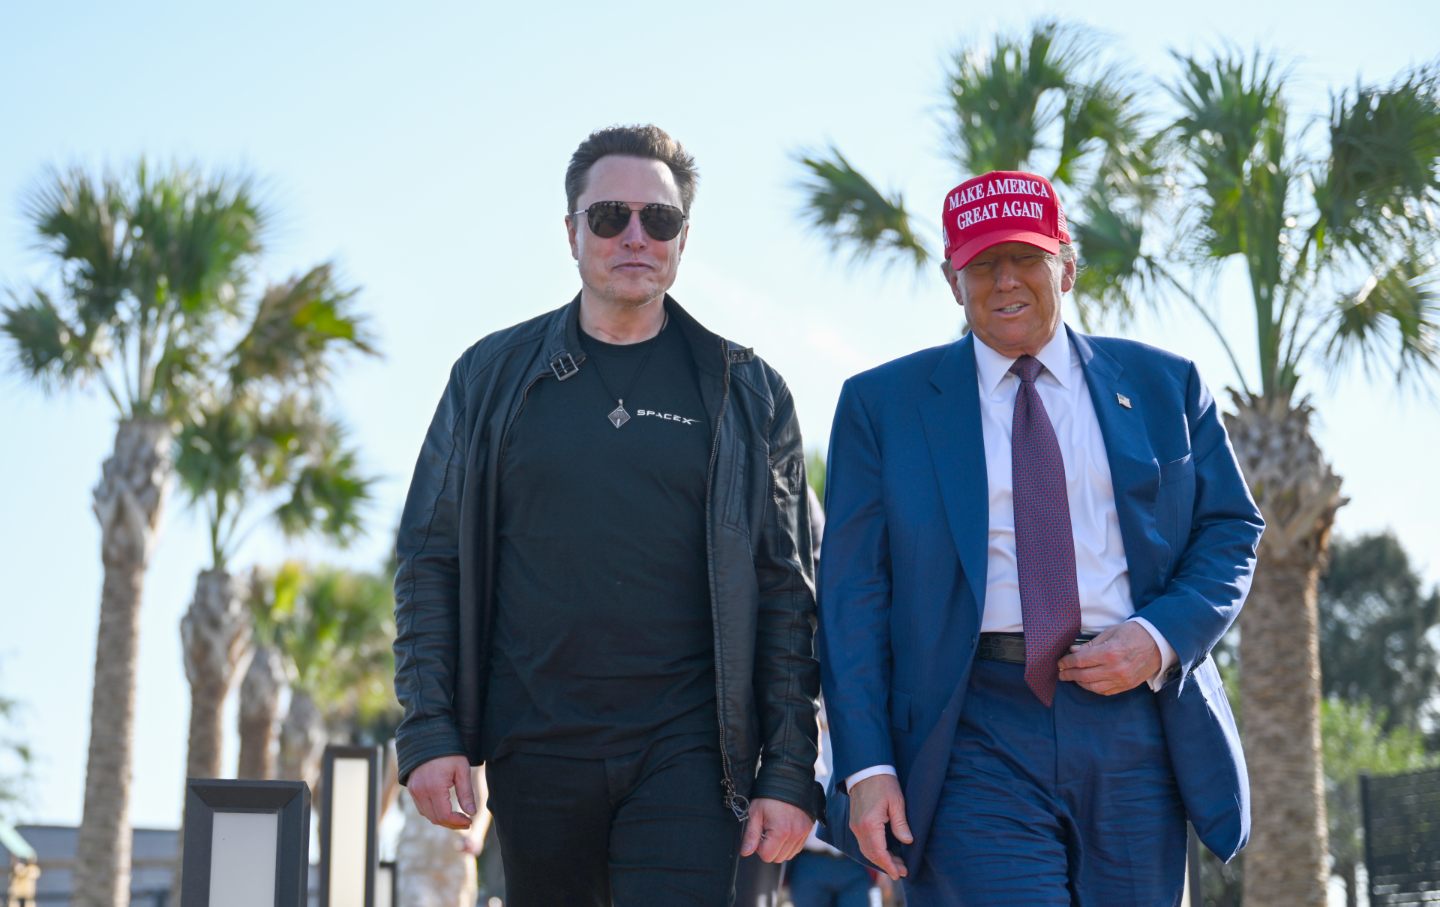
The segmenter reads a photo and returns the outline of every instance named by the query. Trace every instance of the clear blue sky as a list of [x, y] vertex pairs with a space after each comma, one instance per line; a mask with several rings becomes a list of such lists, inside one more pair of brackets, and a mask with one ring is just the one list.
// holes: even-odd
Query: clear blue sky
[[[382, 561], [420, 438], [454, 357], [479, 336], [565, 302], [579, 286], [563, 235], [562, 173], [570, 151], [595, 126], [653, 120], [685, 143], [698, 159], [703, 177], [675, 296], [712, 328], [756, 347], [792, 384], [808, 445], [823, 449], [840, 382], [861, 368], [955, 337], [959, 315], [938, 275], [850, 268], [798, 225], [793, 151], [833, 142], [885, 189], [904, 189], [911, 209], [929, 216], [962, 175], [941, 155], [941, 77], [946, 56], [963, 42], [1022, 27], [1059, 6], [1010, 2], [1001, 17], [953, 3], [512, 4], [69, 2], [0, 4], [0, 287], [15, 287], [44, 273], [19, 212], [23, 195], [51, 164], [127, 165], [139, 155], [249, 168], [263, 176], [280, 219], [262, 269], [273, 280], [328, 258], [359, 286], [387, 358], [346, 368], [338, 381], [339, 400], [370, 471], [383, 476], [367, 539], [345, 554], [257, 537], [236, 559], [240, 566], [294, 556], [370, 566]], [[100, 572], [89, 494], [113, 436], [113, 412], [92, 394], [43, 395], [8, 373], [0, 378], [0, 563], [7, 586], [0, 637], [0, 689], [27, 704], [22, 730], [38, 754], [29, 820], [75, 823], [80, 818]], [[1440, 29], [1428, 4], [1390, 0], [1366, 4], [1218, 1], [1183, 9], [1114, 0], [1067, 7], [1117, 40], [1116, 50], [1159, 81], [1175, 72], [1167, 51], [1264, 44], [1292, 62], [1303, 119], [1325, 112], [1327, 88], [1390, 75], [1440, 51]], [[1342, 534], [1393, 527], [1433, 581], [1439, 577], [1440, 493], [1433, 470], [1440, 420], [1422, 400], [1398, 401], [1389, 383], [1344, 376], [1307, 382], [1321, 411], [1318, 433], [1353, 498], [1338, 519]], [[172, 826], [180, 813], [187, 699], [177, 627], [206, 554], [203, 531], [173, 497], [146, 590], [142, 621], [133, 822]], [[1195, 357], [1216, 391], [1234, 380], [1217, 348], [1177, 306], [1143, 318], [1129, 333]], [[1252, 327], [1242, 302], [1224, 307], [1227, 326], [1250, 368]], [[1236, 299], [1242, 288], [1222, 278], [1216, 298]]]

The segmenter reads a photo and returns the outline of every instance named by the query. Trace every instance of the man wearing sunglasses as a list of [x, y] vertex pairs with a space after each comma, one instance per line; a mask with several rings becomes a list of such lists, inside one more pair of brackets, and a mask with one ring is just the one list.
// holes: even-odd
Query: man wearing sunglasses
[[398, 535], [396, 689], [406, 714], [396, 735], [400, 774], [422, 814], [436, 824], [465, 828], [476, 808], [468, 766], [485, 763], [511, 905], [729, 904], [738, 855], [783, 862], [800, 849], [824, 797], [814, 778], [818, 668], [812, 653], [814, 601], [803, 453], [792, 401], [783, 380], [751, 351], [709, 332], [668, 296], [685, 246], [696, 177], [693, 159], [662, 130], [648, 126], [601, 129], [579, 145], [566, 172], [566, 231], [582, 287], [570, 304], [482, 339], [458, 360], [422, 447]]

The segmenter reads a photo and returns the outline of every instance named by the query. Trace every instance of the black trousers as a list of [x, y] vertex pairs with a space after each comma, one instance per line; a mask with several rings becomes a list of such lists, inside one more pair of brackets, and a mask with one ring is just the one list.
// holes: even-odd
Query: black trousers
[[570, 907], [574, 905], [637, 907], [644, 905], [731, 905], [741, 825], [723, 803], [720, 755], [714, 738], [690, 736], [658, 740], [640, 752], [600, 760], [511, 752], [488, 764], [489, 804], [500, 843], [507, 884], [507, 907]]

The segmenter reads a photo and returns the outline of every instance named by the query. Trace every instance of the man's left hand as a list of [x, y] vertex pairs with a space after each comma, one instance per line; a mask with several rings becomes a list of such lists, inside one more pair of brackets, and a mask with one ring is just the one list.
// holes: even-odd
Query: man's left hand
[[742, 857], [757, 853], [765, 862], [780, 863], [792, 858], [800, 851], [814, 824], [813, 820], [800, 808], [781, 801], [765, 798], [758, 798], [751, 801], [740, 853]]
[[1107, 696], [1125, 692], [1146, 682], [1157, 673], [1161, 665], [1161, 654], [1154, 640], [1143, 626], [1128, 620], [1106, 630], [1087, 643], [1075, 646], [1058, 663], [1060, 680], [1074, 683], [1091, 692]]

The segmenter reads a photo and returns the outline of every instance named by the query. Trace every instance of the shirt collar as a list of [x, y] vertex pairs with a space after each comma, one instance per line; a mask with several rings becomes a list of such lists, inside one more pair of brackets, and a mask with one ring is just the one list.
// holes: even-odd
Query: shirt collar
[[[1071, 383], [1072, 352], [1067, 330], [1062, 323], [1053, 336], [1035, 356], [1054, 380], [1063, 388], [1068, 388]], [[1016, 359], [1004, 356], [989, 347], [976, 335], [974, 339], [978, 378], [982, 391], [987, 394], [993, 394], [1005, 378]]]

